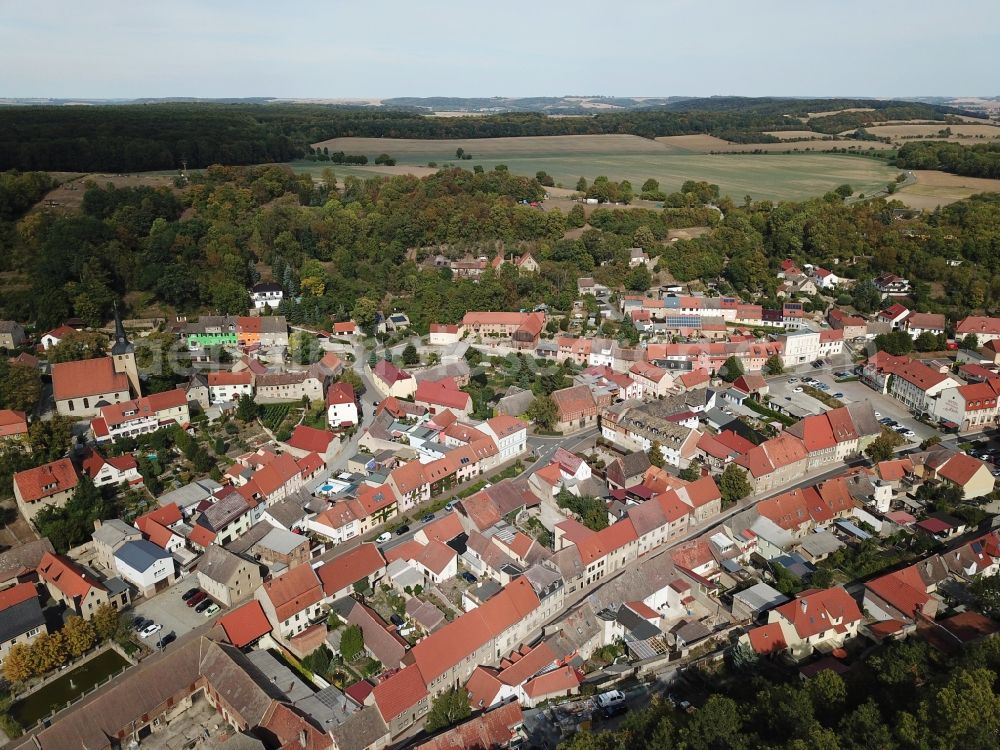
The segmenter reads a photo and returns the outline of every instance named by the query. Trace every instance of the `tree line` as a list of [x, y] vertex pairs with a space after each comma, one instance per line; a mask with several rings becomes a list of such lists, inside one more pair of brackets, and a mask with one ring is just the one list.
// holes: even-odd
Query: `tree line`
[[925, 169], [940, 170], [964, 176], [1000, 179], [1000, 143], [988, 143], [968, 145], [938, 141], [909, 142], [901, 147], [896, 156], [895, 163], [902, 169]]
[[[412, 138], [449, 139], [556, 135], [629, 134], [649, 138], [688, 134], [711, 133], [744, 142], [770, 142], [775, 139], [763, 131], [808, 128], [822, 133], [839, 132], [872, 121], [914, 118], [942, 120], [961, 111], [935, 105], [845, 100], [751, 100], [727, 97], [724, 102], [702, 99], [676, 103], [667, 108], [604, 112], [586, 117], [560, 118], [527, 111], [472, 118], [436, 118], [416, 111], [337, 107], [329, 105], [169, 103], [81, 107], [9, 107], [0, 109], [0, 169], [100, 172], [126, 172], [205, 167], [214, 163], [237, 165], [290, 161], [308, 154], [309, 144], [335, 137]], [[844, 113], [802, 122], [785, 115], [841, 106], [867, 106], [875, 112]]]

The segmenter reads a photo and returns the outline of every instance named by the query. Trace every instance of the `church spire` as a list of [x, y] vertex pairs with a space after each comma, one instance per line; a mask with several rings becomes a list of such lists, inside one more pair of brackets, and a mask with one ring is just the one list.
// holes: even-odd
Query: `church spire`
[[120, 355], [134, 352], [134, 348], [128, 339], [123, 325], [119, 309], [117, 305], [117, 300], [114, 303], [115, 329], [115, 341], [112, 350], [112, 355]]

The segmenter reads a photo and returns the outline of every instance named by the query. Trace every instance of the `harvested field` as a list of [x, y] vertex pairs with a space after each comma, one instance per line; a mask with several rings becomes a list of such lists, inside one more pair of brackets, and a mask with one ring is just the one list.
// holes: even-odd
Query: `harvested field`
[[327, 162], [297, 161], [283, 165], [289, 167], [298, 173], [308, 173], [316, 179], [321, 179], [322, 172], [327, 168], [332, 169], [338, 179], [348, 175], [363, 178], [411, 174], [420, 178], [435, 173], [438, 169], [414, 165], [398, 165], [393, 166], [371, 165], [364, 166], [358, 165], [340, 165]]
[[877, 125], [866, 128], [869, 133], [878, 137], [901, 138], [922, 138], [937, 135], [940, 130], [949, 128], [953, 136], [969, 138], [976, 138], [980, 136], [987, 138], [1000, 138], [1000, 126], [984, 124], [972, 124], [968, 123], [956, 124], [934, 123], [932, 124], [897, 124]]
[[845, 109], [808, 113], [807, 119], [825, 117], [843, 113], [860, 112], [868, 112], [875, 111], [874, 108], [845, 108]]
[[892, 197], [913, 208], [932, 210], [939, 206], [956, 202], [977, 193], [988, 192], [1000, 192], [1000, 180], [966, 177], [933, 170], [914, 170], [913, 173], [916, 178], [916, 183], [902, 188]]
[[824, 137], [829, 137], [824, 134], [809, 130], [784, 130], [782, 131], [765, 131], [765, 134], [773, 136], [783, 140], [806, 139], [820, 139]]
[[[835, 148], [861, 152], [873, 149], [889, 149], [891, 145], [878, 142], [863, 142], [851, 139], [829, 138], [823, 141], [823, 134], [815, 133], [811, 131], [786, 131], [784, 132], [809, 133], [816, 139], [808, 141], [790, 141], [779, 143], [758, 143], [738, 144], [708, 135], [675, 136], [656, 138], [657, 142], [662, 143], [677, 153], [783, 153], [791, 151], [829, 151]], [[783, 131], [774, 131], [774, 135], [780, 137]]]
[[381, 153], [387, 153], [398, 160], [413, 163], [455, 161], [456, 148], [462, 148], [476, 158], [504, 158], [524, 156], [589, 153], [614, 154], [633, 154], [662, 153], [662, 148], [651, 140], [631, 135], [569, 135], [565, 136], [543, 136], [440, 140], [420, 139], [338, 138], [312, 144], [317, 148], [328, 148], [331, 152], [340, 151], [349, 154], [365, 154], [371, 158]]

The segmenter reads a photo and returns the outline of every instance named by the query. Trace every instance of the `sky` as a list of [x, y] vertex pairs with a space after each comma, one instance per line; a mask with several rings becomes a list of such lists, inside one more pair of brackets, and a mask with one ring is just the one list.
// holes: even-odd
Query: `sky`
[[681, 0], [486, 2], [471, 0], [258, 1], [204, 0], [120, 0], [23, 2], [0, 0], [0, 97], [99, 98], [180, 97], [385, 98], [400, 96], [550, 96], [573, 95], [646, 96], [981, 96], [1000, 95], [1000, 0], [952, 0], [946, 4], [915, 0], [755, 0]]

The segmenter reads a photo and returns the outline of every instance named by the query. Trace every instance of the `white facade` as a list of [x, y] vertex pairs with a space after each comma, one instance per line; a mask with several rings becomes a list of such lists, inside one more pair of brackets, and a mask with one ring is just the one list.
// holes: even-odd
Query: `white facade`
[[137, 467], [129, 467], [122, 471], [106, 461], [96, 475], [92, 477], [93, 482], [96, 487], [100, 487], [112, 485], [117, 485], [126, 482], [132, 482], [140, 479], [141, 477]]
[[279, 306], [283, 298], [283, 291], [280, 289], [275, 290], [269, 289], [259, 291], [253, 291], [250, 296], [255, 309], [259, 310], [265, 307], [269, 307], [273, 309]]
[[253, 396], [253, 387], [250, 382], [245, 384], [233, 384], [213, 385], [209, 387], [209, 395], [211, 404], [236, 401], [243, 395]]
[[343, 424], [357, 425], [359, 421], [359, 417], [356, 402], [340, 403], [328, 405], [328, 424], [333, 427], [337, 427]]
[[142, 592], [147, 593], [154, 591], [159, 583], [169, 581], [174, 573], [174, 562], [172, 557], [167, 557], [155, 560], [146, 570], [136, 570], [116, 556], [115, 561], [118, 574]]

